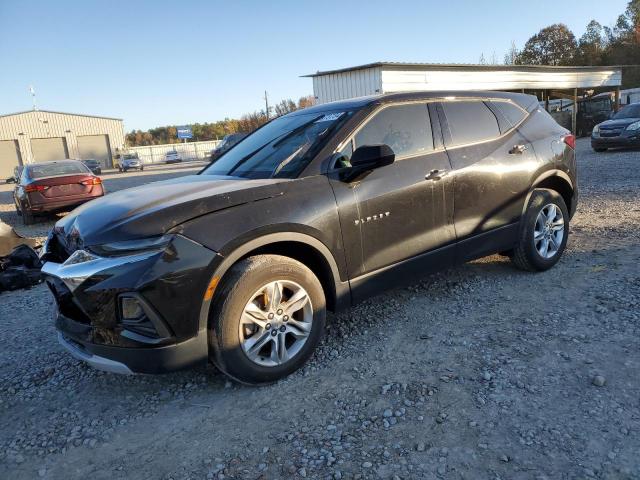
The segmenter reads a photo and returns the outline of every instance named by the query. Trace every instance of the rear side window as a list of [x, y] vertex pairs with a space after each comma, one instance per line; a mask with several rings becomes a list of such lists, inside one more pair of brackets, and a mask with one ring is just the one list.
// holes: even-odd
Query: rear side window
[[492, 106], [498, 110], [508, 121], [512, 127], [517, 125], [526, 117], [527, 113], [523, 109], [518, 107], [511, 102], [499, 101], [491, 102]]
[[448, 126], [451, 136], [451, 141], [450, 146], [463, 145], [492, 139], [500, 136], [500, 130], [496, 117], [486, 105], [481, 101], [455, 101], [442, 103], [442, 107], [446, 117]]
[[356, 148], [363, 145], [386, 144], [392, 148], [397, 157], [417, 155], [433, 151], [433, 140], [427, 104], [408, 104], [392, 106], [379, 111], [354, 137]]

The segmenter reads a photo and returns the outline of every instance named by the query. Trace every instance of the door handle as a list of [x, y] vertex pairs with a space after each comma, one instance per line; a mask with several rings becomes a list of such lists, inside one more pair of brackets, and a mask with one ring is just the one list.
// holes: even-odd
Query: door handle
[[527, 145], [521, 144], [520, 145], [516, 145], [507, 153], [512, 154], [521, 154], [525, 152], [528, 148]]
[[425, 177], [426, 180], [439, 180], [443, 177], [448, 173], [447, 170], [439, 169], [432, 169]]

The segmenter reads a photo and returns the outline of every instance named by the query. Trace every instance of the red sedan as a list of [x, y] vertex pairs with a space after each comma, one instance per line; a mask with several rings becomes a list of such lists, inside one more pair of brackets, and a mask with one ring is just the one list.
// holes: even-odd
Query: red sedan
[[25, 165], [14, 189], [14, 198], [18, 214], [22, 216], [24, 224], [28, 225], [33, 223], [36, 215], [71, 210], [81, 204], [105, 194], [101, 179], [93, 174], [82, 162], [73, 160], [62, 160], [60, 161], [47, 162]]

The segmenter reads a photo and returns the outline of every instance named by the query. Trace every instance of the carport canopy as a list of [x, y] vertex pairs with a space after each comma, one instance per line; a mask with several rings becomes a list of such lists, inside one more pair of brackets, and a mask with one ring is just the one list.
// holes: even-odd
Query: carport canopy
[[[322, 103], [361, 96], [404, 91], [445, 91], [468, 90], [518, 91], [536, 94], [539, 99], [547, 102], [551, 98], [571, 98], [574, 105], [578, 104], [579, 95], [596, 91], [613, 90], [617, 93], [614, 108], [618, 107], [619, 92], [622, 81], [622, 66], [545, 66], [523, 65], [480, 65], [377, 62], [358, 66], [334, 70], [321, 71], [305, 76], [313, 79], [314, 95], [318, 103]], [[576, 128], [577, 108], [573, 108], [572, 125], [575, 133]]]

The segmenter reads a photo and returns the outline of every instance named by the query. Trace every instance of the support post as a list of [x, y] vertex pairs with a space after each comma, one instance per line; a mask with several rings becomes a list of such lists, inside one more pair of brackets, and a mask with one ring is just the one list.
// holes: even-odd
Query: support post
[[549, 99], [549, 90], [545, 90], [544, 92], [545, 102], [545, 109], [548, 113], [550, 104]]
[[615, 90], [614, 101], [614, 112], [616, 112], [619, 110], [620, 100], [620, 86], [616, 86]]
[[572, 123], [572, 132], [574, 136], [577, 134], [577, 124], [578, 102], [578, 89], [574, 88], [573, 96], [573, 100]]

